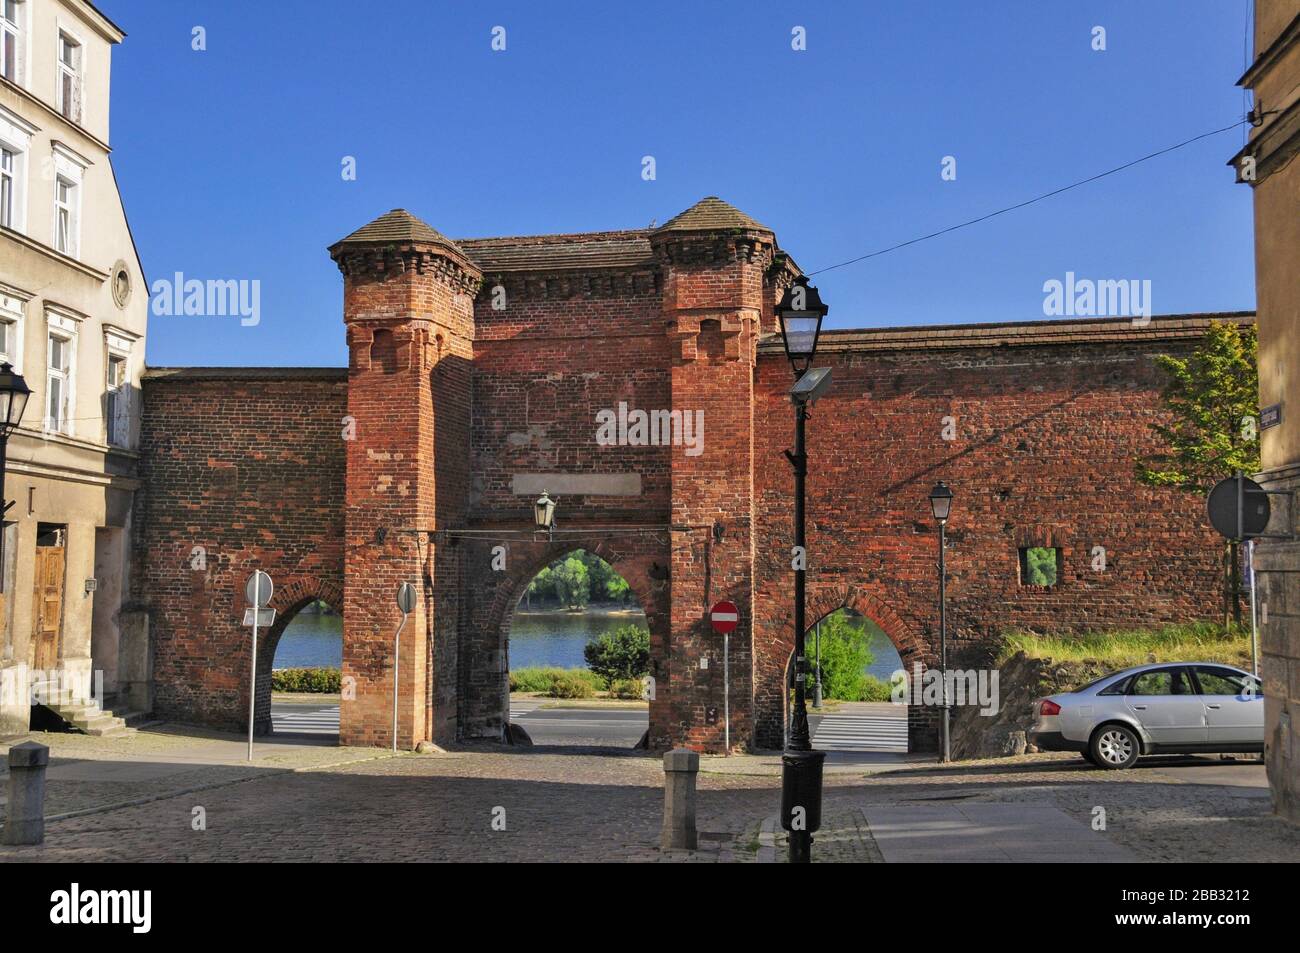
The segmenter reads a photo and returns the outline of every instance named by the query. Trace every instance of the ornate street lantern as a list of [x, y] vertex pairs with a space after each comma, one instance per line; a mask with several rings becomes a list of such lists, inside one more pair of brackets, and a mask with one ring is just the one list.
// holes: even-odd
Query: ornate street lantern
[[821, 300], [817, 289], [809, 285], [807, 276], [800, 276], [786, 291], [775, 310], [780, 323], [785, 351], [796, 377], [800, 377], [810, 366], [816, 351], [822, 321], [829, 309]]

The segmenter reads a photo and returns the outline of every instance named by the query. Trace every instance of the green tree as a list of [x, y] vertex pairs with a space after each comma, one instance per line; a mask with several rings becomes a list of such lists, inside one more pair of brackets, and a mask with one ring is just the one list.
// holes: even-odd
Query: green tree
[[583, 561], [575, 556], [570, 556], [552, 570], [557, 596], [563, 605], [572, 609], [582, 609], [588, 604], [590, 597], [589, 571]]
[[650, 645], [648, 629], [633, 625], [623, 625], [587, 644], [584, 649], [584, 657], [590, 669], [607, 680], [611, 684], [618, 680], [642, 678], [649, 673]]
[[608, 597], [618, 602], [625, 607], [631, 594], [629, 583], [620, 575], [613, 574], [606, 584], [606, 593]]
[[[820, 660], [822, 675], [823, 697], [851, 701], [865, 700], [867, 691], [866, 670], [874, 660], [870, 647], [870, 636], [866, 629], [865, 619], [840, 610], [825, 617], [820, 624]], [[810, 661], [807, 689], [811, 694], [815, 685], [816, 637], [815, 630], [808, 633], [807, 649]]]
[[[1259, 470], [1257, 337], [1256, 328], [1228, 322], [1212, 322], [1198, 348], [1185, 359], [1162, 354], [1154, 359], [1167, 376], [1162, 395], [1168, 422], [1152, 425], [1165, 449], [1136, 461], [1137, 478], [1146, 485], [1172, 488], [1205, 496], [1216, 482], [1240, 470], [1248, 474]], [[1236, 543], [1225, 545], [1224, 623], [1241, 621], [1239, 567]]]

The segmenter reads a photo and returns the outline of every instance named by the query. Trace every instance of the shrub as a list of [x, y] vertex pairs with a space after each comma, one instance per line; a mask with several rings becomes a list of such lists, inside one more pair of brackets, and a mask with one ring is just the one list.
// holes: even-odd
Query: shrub
[[892, 681], [886, 681], [870, 674], [865, 674], [859, 701], [874, 702], [888, 702], [892, 700], [893, 685]]
[[584, 656], [590, 669], [610, 682], [621, 680], [642, 678], [649, 673], [650, 646], [648, 629], [633, 625], [624, 625], [584, 646]]
[[276, 692], [297, 693], [339, 693], [341, 689], [341, 670], [336, 668], [291, 668], [272, 671], [272, 690]]
[[619, 679], [610, 683], [609, 692], [613, 697], [621, 699], [642, 699], [644, 688], [642, 681], [637, 679]]
[[595, 690], [590, 679], [583, 678], [579, 674], [577, 669], [562, 672], [554, 678], [550, 691], [551, 697], [570, 699], [590, 698], [595, 694]]

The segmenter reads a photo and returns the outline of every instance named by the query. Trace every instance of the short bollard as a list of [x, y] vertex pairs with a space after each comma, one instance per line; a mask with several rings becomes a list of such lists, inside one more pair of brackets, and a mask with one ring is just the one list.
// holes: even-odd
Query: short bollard
[[696, 779], [699, 768], [699, 756], [696, 752], [685, 749], [673, 749], [664, 754], [665, 787], [664, 814], [660, 848], [695, 850], [698, 846], [698, 835], [696, 825]]
[[10, 748], [8, 756], [9, 773], [8, 798], [3, 843], [7, 845], [40, 845], [44, 838], [44, 808], [45, 774], [49, 761], [49, 747], [33, 742], [24, 742]]

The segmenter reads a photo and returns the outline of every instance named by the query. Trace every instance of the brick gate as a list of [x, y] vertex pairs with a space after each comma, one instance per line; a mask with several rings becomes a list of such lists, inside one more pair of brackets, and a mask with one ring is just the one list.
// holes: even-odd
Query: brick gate
[[[340, 601], [344, 620], [343, 743], [389, 744], [395, 593], [400, 581], [418, 581], [423, 595], [401, 644], [399, 742], [501, 736], [508, 709], [509, 618], [539, 567], [578, 547], [594, 550], [627, 579], [648, 616], [657, 696], [650, 709], [651, 745], [721, 749], [722, 649], [706, 623], [707, 607], [725, 597], [740, 606], [741, 623], [732, 640], [732, 739], [743, 745], [780, 745], [786, 660], [791, 650], [790, 469], [782, 453], [792, 440], [791, 385], [772, 306], [800, 270], [768, 228], [716, 198], [705, 199], [657, 229], [452, 241], [402, 209], [387, 213], [329, 248], [343, 275], [348, 369], [154, 369], [145, 378], [144, 500], [135, 533], [145, 571], [136, 581], [136, 602], [151, 613], [159, 714], [234, 726], [247, 706], [248, 637], [236, 624], [243, 578], [255, 567], [294, 587], [285, 604], [327, 591]], [[1115, 318], [824, 332], [818, 363], [834, 367], [834, 384], [809, 421], [809, 620], [849, 605], [881, 625], [908, 664], [936, 660], [936, 536], [925, 497], [939, 478], [958, 494], [950, 529], [950, 628], [955, 658], [986, 665], [994, 639], [1008, 627], [1071, 630], [1213, 617], [1218, 550], [1194, 498], [1136, 485], [1132, 458], [1151, 449], [1160, 380], [1151, 356], [1190, 349], [1212, 319], [1251, 320], [1240, 314], [1158, 317], [1143, 326]], [[1061, 581], [1049, 589], [1022, 584], [1018, 550], [1029, 545], [1057, 548]], [[552, 540], [531, 535], [531, 504], [544, 488], [558, 501], [559, 529]], [[932, 711], [909, 713], [913, 748], [934, 746]], [[210, 554], [200, 571], [186, 557], [199, 544]], [[505, 546], [505, 569], [493, 569], [493, 547]], [[1093, 569], [1097, 546], [1109, 555], [1104, 572]]]

